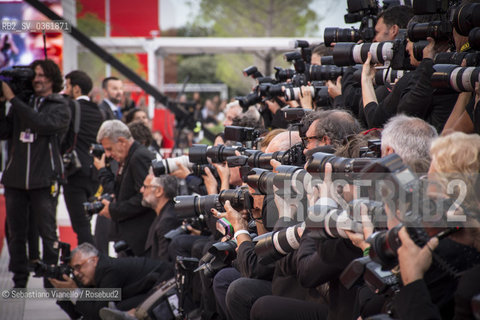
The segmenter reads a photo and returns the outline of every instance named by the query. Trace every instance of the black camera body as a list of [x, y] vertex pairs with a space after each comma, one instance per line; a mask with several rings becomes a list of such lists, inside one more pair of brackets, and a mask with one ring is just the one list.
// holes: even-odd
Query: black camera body
[[87, 215], [87, 216], [91, 218], [94, 214], [98, 214], [104, 207], [104, 205], [101, 201], [104, 199], [110, 201], [110, 203], [113, 199], [112, 195], [108, 194], [105, 194], [101, 195], [99, 200], [95, 200], [91, 202], [84, 202], [83, 204], [84, 210]]
[[201, 265], [194, 271], [197, 272], [203, 270], [204, 274], [207, 278], [213, 278], [217, 272], [226, 267], [230, 266], [232, 262], [236, 258], [237, 254], [236, 255], [237, 242], [234, 240], [230, 240], [225, 242], [216, 242], [209, 248], [207, 253], [202, 257], [199, 263]]
[[374, 292], [378, 294], [394, 295], [396, 293], [400, 290], [400, 281], [399, 277], [391, 272], [392, 271], [383, 270], [381, 265], [373, 261], [368, 256], [366, 257], [358, 258], [352, 261], [344, 270], [340, 276], [340, 280], [347, 289], [351, 289], [353, 287], [364, 283]]
[[16, 96], [21, 96], [23, 100], [24, 100], [33, 93], [33, 89], [32, 82], [35, 76], [35, 72], [29, 67], [19, 66], [15, 66], [10, 69], [6, 69], [0, 72], [0, 97], [3, 97], [3, 94], [1, 86], [1, 81], [6, 82], [12, 90]]
[[56, 265], [48, 265], [42, 262], [36, 262], [34, 269], [34, 277], [38, 277], [51, 278], [59, 280], [64, 281], [63, 275], [71, 276], [73, 272], [72, 268], [68, 264], [71, 258], [70, 253], [70, 244], [63, 242], [58, 241], [54, 243], [54, 248], [59, 250], [60, 263]]
[[91, 144], [90, 149], [90, 154], [91, 156], [96, 158], [101, 159], [102, 156], [105, 152], [104, 147], [100, 144]]

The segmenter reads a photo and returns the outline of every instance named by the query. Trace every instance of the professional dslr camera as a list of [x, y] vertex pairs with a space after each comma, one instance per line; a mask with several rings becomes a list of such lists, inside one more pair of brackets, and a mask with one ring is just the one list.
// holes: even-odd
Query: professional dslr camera
[[70, 253], [70, 244], [58, 241], [53, 244], [55, 249], [59, 250], [60, 263], [57, 265], [48, 265], [42, 262], [36, 262], [34, 267], [35, 277], [53, 278], [59, 280], [64, 281], [63, 275], [72, 275], [72, 269], [68, 264], [71, 258]]
[[377, 0], [347, 0], [347, 9], [348, 13], [344, 16], [345, 23], [352, 23], [361, 22], [360, 29], [350, 28], [343, 29], [341, 28], [325, 28], [324, 35], [324, 42], [326, 46], [331, 46], [332, 43], [345, 42], [357, 42], [360, 40], [367, 42], [372, 41], [375, 36], [375, 26], [377, 19], [376, 15], [378, 14], [379, 8]]
[[103, 194], [99, 199], [95, 198], [92, 201], [83, 203], [84, 210], [87, 215], [87, 216], [91, 218], [94, 214], [98, 214], [104, 207], [104, 205], [101, 201], [104, 199], [110, 201], [110, 203], [113, 199], [112, 195], [108, 194]]

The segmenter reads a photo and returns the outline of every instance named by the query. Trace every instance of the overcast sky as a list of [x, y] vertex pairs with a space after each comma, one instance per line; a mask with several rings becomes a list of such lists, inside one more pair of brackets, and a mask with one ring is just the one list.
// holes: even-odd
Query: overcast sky
[[[175, 27], [181, 27], [198, 12], [198, 8], [199, 0], [162, 0], [161, 2], [160, 15], [161, 13], [160, 20], [162, 30], [164, 30]], [[345, 24], [343, 16], [346, 12], [346, 8], [347, 0], [336, 0], [332, 9], [320, 23], [320, 30], [322, 30], [326, 27], [348, 27], [353, 26]], [[325, 13], [321, 10], [325, 8], [325, 0], [314, 0], [311, 7], [322, 17]], [[192, 3], [192, 8], [187, 4]]]

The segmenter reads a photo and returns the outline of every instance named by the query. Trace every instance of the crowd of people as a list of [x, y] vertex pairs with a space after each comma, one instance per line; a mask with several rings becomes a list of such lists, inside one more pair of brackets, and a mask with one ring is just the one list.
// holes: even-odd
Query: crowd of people
[[[374, 43], [404, 43], [404, 55], [411, 70], [399, 78], [379, 83], [377, 73], [381, 64], [375, 50], [362, 51], [362, 44], [350, 44], [364, 65], [322, 70], [332, 50], [323, 44], [302, 47], [286, 80], [260, 78], [253, 92], [229, 103], [207, 98], [200, 112], [203, 124], [222, 122], [226, 130], [216, 136], [213, 145], [192, 145], [186, 155], [162, 159], [160, 140], [153, 137], [147, 111], [132, 106], [122, 109], [123, 81], [111, 76], [102, 81], [104, 100], [99, 104], [91, 102], [92, 79], [78, 69], [62, 76], [57, 64], [49, 60], [36, 60], [30, 67], [34, 74], [31, 93], [3, 81], [0, 111], [0, 137], [8, 143], [8, 160], [1, 179], [5, 190], [7, 240], [14, 288], [26, 288], [32, 267], [43, 269], [44, 288], [122, 288], [120, 301], [63, 301], [59, 304], [71, 319], [430, 319], [480, 319], [480, 167], [479, 84], [444, 81], [450, 74], [434, 83], [438, 54], [450, 50], [472, 53], [467, 37], [454, 28], [449, 41], [428, 33], [421, 48], [402, 32], [413, 25], [446, 19], [446, 14], [418, 14], [409, 6], [386, 7], [376, 15]], [[61, 262], [65, 267], [59, 276], [45, 270], [58, 263], [56, 208], [61, 189], [79, 245]], [[475, 9], [470, 0], [465, 0], [453, 7]], [[108, 246], [114, 240], [118, 256], [113, 258]], [[42, 260], [38, 253], [38, 234], [42, 240]], [[93, 214], [97, 216], [95, 226], [90, 225]], [[223, 109], [221, 118], [214, 112]]]

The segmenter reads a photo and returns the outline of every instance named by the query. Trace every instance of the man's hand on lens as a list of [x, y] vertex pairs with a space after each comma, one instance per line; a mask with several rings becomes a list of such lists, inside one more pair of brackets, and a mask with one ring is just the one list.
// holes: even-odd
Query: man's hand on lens
[[[356, 233], [351, 231], [345, 230], [345, 232], [354, 245], [359, 248], [363, 251], [371, 246], [365, 240], [373, 233], [374, 227], [368, 215], [368, 208], [364, 204], [360, 204], [360, 216], [362, 224], [363, 233]], [[358, 213], [354, 211], [354, 215], [358, 215]], [[353, 219], [356, 220], [358, 219]]]
[[211, 209], [212, 214], [217, 218], [221, 218], [225, 217], [232, 225], [234, 229], [234, 231], [243, 230], [247, 230], [248, 228], [248, 223], [245, 217], [245, 215], [243, 215], [232, 207], [230, 203], [231, 202], [227, 200], [225, 203], [224, 207], [226, 211], [225, 213], [220, 213], [215, 209]]
[[93, 157], [93, 163], [96, 169], [99, 170], [105, 167], [106, 166], [105, 161], [105, 153], [103, 153], [101, 158]]
[[216, 169], [221, 181], [221, 190], [228, 189], [230, 177], [230, 168], [225, 164], [220, 164], [214, 163], [213, 165]]
[[64, 274], [63, 273], [63, 277], [64, 281], [59, 280], [51, 278], [48, 278], [48, 279], [52, 285], [56, 288], [61, 289], [67, 289], [78, 288], [78, 287], [74, 280], [69, 277], [68, 275]]
[[205, 170], [205, 175], [202, 176], [207, 192], [210, 195], [219, 193], [218, 192], [218, 183], [216, 179], [213, 175], [208, 167], [206, 167]]
[[398, 234], [402, 243], [401, 247], [397, 251], [401, 275], [404, 286], [415, 281], [423, 278], [424, 273], [428, 270], [432, 262], [432, 251], [438, 246], [439, 240], [435, 237], [431, 238], [427, 244], [422, 248], [418, 247], [411, 239], [406, 230], [403, 226]]
[[372, 84], [374, 79], [376, 70], [374, 66], [371, 63], [371, 55], [370, 51], [367, 55], [367, 58], [364, 64], [363, 64], [361, 76], [362, 85], [365, 84]]
[[102, 204], [104, 204], [104, 208], [99, 212], [99, 215], [103, 216], [109, 219], [111, 219], [111, 216], [109, 210], [110, 201], [109, 201], [106, 199], [102, 199]]
[[424, 59], [428, 58], [433, 60], [435, 56], [436, 52], [434, 47], [435, 45], [435, 41], [433, 38], [429, 37], [427, 37], [428, 44], [423, 50], [423, 59]]
[[333, 99], [342, 94], [342, 87], [341, 83], [342, 77], [340, 76], [336, 78], [336, 83], [330, 80], [328, 80], [326, 84], [328, 89], [328, 93], [331, 98]]
[[179, 162], [176, 162], [178, 169], [172, 172], [171, 171], [171, 175], [176, 177], [180, 179], [184, 179], [191, 173], [189, 169], [184, 166]]
[[301, 90], [300, 103], [301, 107], [307, 109], [313, 109], [312, 98], [312, 94], [309, 86], [301, 86]]

